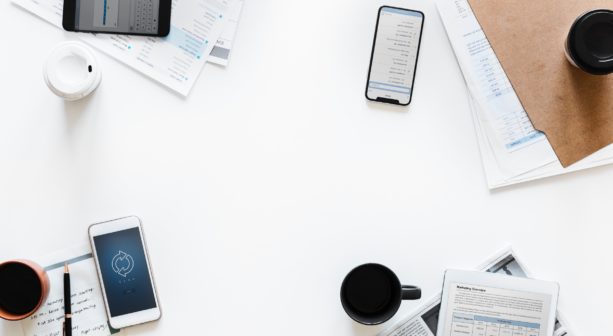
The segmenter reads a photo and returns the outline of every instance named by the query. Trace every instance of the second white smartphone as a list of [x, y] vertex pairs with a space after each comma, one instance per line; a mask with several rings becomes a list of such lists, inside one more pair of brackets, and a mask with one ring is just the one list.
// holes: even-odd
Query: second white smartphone
[[89, 226], [89, 237], [103, 295], [107, 314], [111, 327], [118, 329], [129, 326], [157, 320], [161, 317], [161, 313], [153, 279], [140, 219], [132, 216], [95, 224]]

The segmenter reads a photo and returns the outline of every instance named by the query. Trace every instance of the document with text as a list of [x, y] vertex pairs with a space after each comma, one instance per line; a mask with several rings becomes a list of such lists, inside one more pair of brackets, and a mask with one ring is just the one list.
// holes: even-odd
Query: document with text
[[101, 290], [98, 279], [95, 263], [89, 245], [83, 245], [61, 251], [38, 262], [44, 265], [50, 281], [50, 291], [46, 300], [36, 313], [21, 322], [22, 329], [25, 336], [61, 336], [63, 331], [64, 311], [64, 297], [63, 286], [64, 266], [65, 262], [69, 264], [71, 276], [71, 296], [73, 320], [73, 335], [105, 336], [114, 335], [112, 336], [126, 335], [122, 331], [111, 328], [108, 322]]
[[443, 321], [444, 335], [455, 336], [479, 336], [494, 335], [531, 336], [548, 335], [549, 319], [551, 296], [543, 293], [523, 291], [464, 283], [455, 282], [450, 284], [448, 291], [447, 309]]
[[235, 0], [230, 5], [227, 16], [227, 21], [222, 32], [210, 54], [208, 62], [215, 63], [220, 65], [227, 66], [229, 62], [229, 59], [237, 29], [244, 2], [244, 0]]
[[[172, 0], [171, 28], [169, 35], [163, 38], [153, 37], [107, 34], [76, 33], [76, 35], [84, 41], [151, 78], [159, 82], [182, 95], [187, 96], [197, 79], [212, 50], [222, 33], [226, 19], [226, 15], [231, 2], [240, 0]], [[12, 0], [16, 4], [48, 21], [59, 28], [62, 28], [62, 20], [63, 0]]]
[[[437, 332], [441, 302], [441, 295], [437, 294], [420, 307], [406, 317], [385, 330], [378, 334], [378, 336], [435, 336]], [[520, 263], [512, 249], [505, 249], [476, 269], [485, 272], [496, 273], [510, 275], [518, 277], [529, 277], [524, 265]], [[567, 323], [558, 311], [557, 313], [553, 336], [572, 336], [573, 334], [568, 330]], [[527, 322], [519, 318], [513, 318], [505, 322]], [[474, 318], [475, 312], [472, 313]]]
[[543, 133], [535, 130], [511, 84], [470, 7], [467, 0], [442, 0], [437, 3], [443, 22], [470, 91], [476, 103], [480, 109], [479, 120], [490, 140], [490, 145], [495, 155], [498, 165], [509, 176], [515, 176], [541, 167], [557, 160], [556, 156]]
[[475, 126], [487, 182], [490, 189], [607, 164], [613, 163], [613, 144], [566, 168], [563, 168], [544, 134], [534, 128], [496, 55], [472, 10], [467, 0], [437, 0], [436, 4], [451, 44], [467, 85], [469, 101]]

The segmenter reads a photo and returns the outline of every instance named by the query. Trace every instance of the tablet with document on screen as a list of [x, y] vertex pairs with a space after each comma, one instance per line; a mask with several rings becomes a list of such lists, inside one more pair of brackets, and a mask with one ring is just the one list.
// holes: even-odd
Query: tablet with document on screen
[[445, 274], [440, 312], [437, 331], [437, 336], [471, 336], [494, 335], [525, 336], [548, 336], [553, 334], [559, 287], [558, 283], [483, 272], [471, 271], [447, 270]]

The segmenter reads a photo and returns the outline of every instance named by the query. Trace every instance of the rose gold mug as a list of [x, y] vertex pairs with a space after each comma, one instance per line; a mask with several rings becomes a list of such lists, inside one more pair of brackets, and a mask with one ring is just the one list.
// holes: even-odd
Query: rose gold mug
[[0, 318], [13, 321], [24, 319], [35, 313], [45, 301], [49, 292], [49, 279], [44, 269], [34, 262], [27, 260], [11, 260], [0, 263]]

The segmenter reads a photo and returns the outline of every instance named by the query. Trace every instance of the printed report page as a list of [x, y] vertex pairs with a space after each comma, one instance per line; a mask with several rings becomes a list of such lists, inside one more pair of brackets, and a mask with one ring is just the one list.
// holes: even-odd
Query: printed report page
[[[239, 0], [172, 0], [171, 28], [168, 36], [164, 38], [108, 34], [79, 34], [80, 39], [183, 95], [187, 96], [192, 88], [222, 31], [226, 20], [225, 16], [231, 3]], [[63, 0], [11, 0], [17, 4], [41, 17], [58, 27], [62, 27]], [[93, 18], [93, 7], [91, 21], [97, 28], [121, 26], [121, 12], [118, 6], [128, 2], [117, 0], [104, 0], [83, 0], [83, 3], [98, 4], [97, 8], [102, 9], [95, 12], [97, 19]]]
[[548, 328], [548, 319], [550, 312], [549, 304], [552, 295], [538, 293], [512, 290], [460, 283], [451, 283], [449, 287], [448, 304], [445, 319], [445, 336], [550, 336], [545, 334]]

